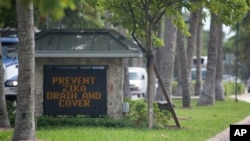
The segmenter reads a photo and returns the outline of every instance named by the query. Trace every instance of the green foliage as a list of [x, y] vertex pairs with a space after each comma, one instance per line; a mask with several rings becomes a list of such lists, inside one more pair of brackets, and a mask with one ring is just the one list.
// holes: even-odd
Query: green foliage
[[[248, 12], [241, 23], [239, 23], [238, 38], [236, 34], [227, 40], [227, 41], [224, 45], [224, 52], [227, 53], [236, 53], [236, 46], [238, 46], [238, 49], [239, 53], [238, 54], [239, 60], [241, 63], [242, 64], [246, 64], [247, 67], [249, 63], [247, 62], [250, 62], [249, 54], [250, 52], [249, 44], [250, 26], [250, 11], [248, 11]], [[236, 26], [232, 27], [232, 30], [236, 32], [237, 28], [237, 24]], [[237, 44], [238, 42], [238, 45]]]
[[[111, 118], [106, 117], [100, 118], [89, 118], [77, 116], [63, 116], [59, 117], [43, 116], [38, 117], [37, 122], [37, 127], [42, 128], [40, 127], [57, 126], [92, 126], [97, 127], [95, 126], [112, 127], [135, 127], [146, 128], [148, 124], [148, 114], [147, 103], [143, 101], [137, 100], [139, 101], [129, 101], [128, 99], [128, 101], [130, 105], [130, 109], [128, 113], [126, 114], [124, 119], [119, 119], [119, 120]], [[160, 110], [157, 105], [158, 104], [154, 103], [154, 109], [155, 127], [158, 128], [164, 128], [168, 123], [170, 119], [170, 115], [169, 111], [165, 110]]]
[[14, 102], [12, 101], [6, 101], [7, 108], [8, 114], [8, 115], [10, 122], [11, 126], [14, 127], [15, 119], [15, 113], [16, 107]]
[[[138, 127], [146, 127], [148, 124], [148, 110], [147, 103], [144, 101], [139, 100], [131, 101], [133, 100], [128, 100], [130, 107], [129, 111], [126, 115], [126, 119], [133, 121], [134, 124]], [[165, 110], [160, 110], [157, 103], [155, 103], [153, 104], [154, 112], [154, 119], [155, 123], [154, 127], [158, 128], [162, 128], [166, 126], [167, 125], [169, 120], [170, 120], [170, 115], [171, 115], [169, 111]]]
[[50, 15], [54, 20], [58, 20], [62, 18], [64, 15], [64, 10], [68, 8], [71, 9], [75, 9], [76, 7], [74, 1], [75, 0], [36, 0], [35, 2], [35, 6], [39, 8], [40, 14], [45, 16]]
[[152, 46], [156, 47], [160, 47], [164, 46], [164, 41], [158, 37], [154, 35], [153, 34], [152, 39], [154, 45]]
[[10, 8], [10, 0], [3, 0], [5, 1], [0, 1], [0, 13], [5, 11], [4, 10], [3, 8]]
[[164, 109], [161, 110], [161, 108], [160, 110], [157, 103], [154, 103], [154, 113], [155, 127], [160, 128], [165, 128], [168, 124], [170, 120], [171, 114], [168, 110]]
[[7, 130], [8, 131], [0, 131], [0, 141], [10, 141], [12, 137], [12, 132], [11, 132]]
[[[232, 95], [236, 93], [236, 84], [231, 82], [224, 82], [224, 91], [226, 96], [228, 96]], [[239, 94], [243, 94], [245, 92], [245, 88], [246, 88], [244, 83], [237, 83], [237, 93]]]
[[[129, 32], [135, 34], [136, 38], [145, 43], [146, 36], [152, 36], [153, 46], [158, 47], [163, 46], [163, 41], [157, 38], [157, 32], [158, 28], [156, 27], [158, 22], [161, 20], [162, 16], [168, 15], [174, 17], [179, 14], [180, 16], [179, 10], [177, 9], [181, 9], [181, 3], [183, 2], [175, 1], [166, 1], [158, 0], [150, 1], [150, 4], [148, 1], [132, 0], [100, 0], [94, 4], [98, 5], [99, 9], [103, 9], [107, 10], [107, 14], [105, 16], [106, 19], [110, 22], [116, 25], [118, 25], [126, 28]], [[184, 21], [182, 17], [178, 17], [180, 18], [176, 18], [175, 24], [181, 28], [183, 28], [184, 33], [187, 33], [187, 28], [183, 25]], [[147, 35], [147, 34], [150, 29], [151, 35]]]
[[132, 121], [134, 121], [135, 125], [138, 126], [143, 126], [145, 127], [147, 125], [148, 121], [148, 112], [146, 103], [144, 101], [140, 101], [141, 100], [137, 101], [129, 101], [130, 108], [128, 113], [126, 114], [126, 118]]
[[0, 27], [16, 27], [17, 23], [16, 12], [16, 7], [15, 0], [3, 0], [5, 1], [0, 1]]
[[218, 13], [220, 16], [220, 18], [222, 22], [226, 25], [234, 25], [240, 21], [241, 21], [244, 16], [249, 9], [249, 5], [248, 5], [246, 0], [231, 0], [226, 2], [223, 0], [214, 0], [212, 1], [208, 1], [206, 5], [207, 7], [210, 11], [211, 12], [217, 15]]
[[[73, 0], [75, 7], [74, 9], [69, 8], [65, 8], [65, 9], [66, 10], [62, 11], [64, 15], [63, 17], [56, 21], [50, 14], [41, 14], [40, 10], [35, 10], [35, 20], [36, 26], [40, 28], [41, 29], [48, 28], [52, 29], [60, 27], [62, 27], [66, 29], [92, 29], [103, 28], [104, 26], [104, 22], [102, 19], [104, 14], [102, 10], [97, 10], [96, 5], [94, 5], [92, 0], [91, 3], [90, 3], [85, 0]], [[36, 3], [36, 7], [39, 7], [38, 3], [37, 5]]]
[[176, 91], [178, 86], [178, 82], [177, 81], [173, 81], [172, 84], [172, 93], [174, 94]]
[[102, 127], [100, 126], [107, 127], [132, 127], [133, 125], [131, 122], [125, 119], [118, 120], [111, 118], [106, 117], [102, 118], [91, 118], [77, 117], [67, 116], [59, 117], [43, 116], [39, 116], [37, 120], [37, 126], [38, 128], [56, 126], [61, 127], [72, 126], [76, 127], [81, 126], [91, 126], [98, 127], [96, 126]]
[[191, 36], [191, 35], [188, 30], [188, 28], [183, 17], [179, 12], [178, 14], [177, 12], [176, 17], [174, 21], [174, 23], [178, 28], [179, 29], [180, 29], [183, 34], [183, 35], [188, 37]]

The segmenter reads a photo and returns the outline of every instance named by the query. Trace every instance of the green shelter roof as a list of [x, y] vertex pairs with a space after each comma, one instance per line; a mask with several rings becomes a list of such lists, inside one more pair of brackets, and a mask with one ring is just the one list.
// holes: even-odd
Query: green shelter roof
[[103, 29], [85, 30], [60, 30], [54, 29], [52, 30], [45, 30], [40, 32], [36, 34], [35, 39], [35, 56], [38, 57], [142, 57], [142, 52], [138, 46], [133, 42], [114, 30]]

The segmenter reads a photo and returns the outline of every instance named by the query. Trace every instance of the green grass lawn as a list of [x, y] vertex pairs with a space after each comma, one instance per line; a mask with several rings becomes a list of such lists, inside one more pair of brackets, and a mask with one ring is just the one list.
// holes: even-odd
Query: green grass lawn
[[[38, 128], [36, 135], [38, 139], [52, 141], [204, 141], [212, 137], [223, 130], [227, 128], [230, 124], [234, 124], [243, 119], [250, 114], [250, 103], [241, 102], [241, 101], [236, 102], [232, 99], [228, 99], [227, 101], [217, 101], [214, 106], [210, 106], [196, 107], [196, 100], [192, 100], [192, 109], [182, 109], [180, 100], [174, 100], [176, 113], [179, 119], [179, 121], [182, 127], [181, 129], [177, 128], [169, 127], [165, 129], [151, 129], [123, 128], [117, 128], [95, 127], [54, 127]], [[0, 131], [0, 141], [9, 141], [12, 135], [12, 131]], [[173, 118], [170, 122], [171, 125], [175, 125], [174, 124]]]

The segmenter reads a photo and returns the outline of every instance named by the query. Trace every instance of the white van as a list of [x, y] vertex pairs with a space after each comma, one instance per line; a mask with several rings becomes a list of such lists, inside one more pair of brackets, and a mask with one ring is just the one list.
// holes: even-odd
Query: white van
[[132, 97], [133, 95], [137, 95], [139, 97], [145, 97], [145, 96], [147, 92], [147, 85], [148, 81], [147, 78], [148, 80], [147, 72], [145, 68], [137, 67], [129, 67], [129, 80], [131, 93]]
[[[201, 68], [206, 68], [207, 63], [208, 59], [207, 61], [208, 57], [206, 56], [201, 56], [200, 59]], [[193, 58], [193, 67], [194, 69], [197, 63], [197, 58], [195, 55]]]

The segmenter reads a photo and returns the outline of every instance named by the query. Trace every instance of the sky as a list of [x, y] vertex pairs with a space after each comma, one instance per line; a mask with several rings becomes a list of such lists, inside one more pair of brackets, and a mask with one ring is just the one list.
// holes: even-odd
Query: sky
[[[230, 29], [232, 29], [228, 26], [223, 25], [223, 32], [224, 32], [226, 36], [225, 39], [227, 39], [236, 34], [234, 33], [236, 32], [230, 32]], [[205, 30], [209, 30], [210, 26], [210, 18], [207, 18], [205, 22], [204, 23], [203, 29]]]

